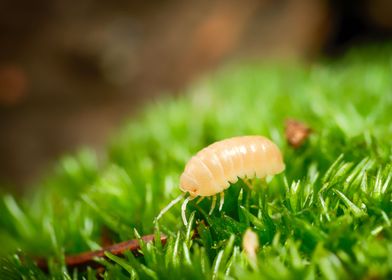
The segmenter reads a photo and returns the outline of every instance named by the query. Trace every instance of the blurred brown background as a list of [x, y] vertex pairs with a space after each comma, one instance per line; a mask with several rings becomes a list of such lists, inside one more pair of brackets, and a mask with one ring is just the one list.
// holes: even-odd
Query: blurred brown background
[[20, 187], [36, 179], [51, 162], [60, 155], [83, 145], [92, 146], [100, 150], [111, 132], [118, 127], [125, 117], [131, 115], [143, 103], [167, 90], [173, 92], [182, 88], [202, 74], [228, 61], [244, 58], [259, 58], [275, 56], [293, 56], [305, 59], [314, 59], [321, 55], [338, 55], [351, 46], [368, 42], [387, 40], [392, 33], [392, 0], [338, 1], [297, 0], [189, 1], [170, 0], [136, 1], [105, 1], [89, 0], [73, 1], [57, 0], [13, 1], [1, 0], [0, 6], [0, 181]]

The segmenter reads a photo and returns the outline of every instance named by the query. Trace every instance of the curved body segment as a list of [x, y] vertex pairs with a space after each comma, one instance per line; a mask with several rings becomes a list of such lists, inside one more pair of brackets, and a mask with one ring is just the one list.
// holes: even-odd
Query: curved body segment
[[230, 183], [235, 183], [240, 178], [252, 178], [254, 177], [263, 178], [269, 175], [274, 175], [283, 171], [285, 167], [280, 150], [272, 141], [262, 136], [239, 136], [216, 142], [208, 146], [200, 151], [188, 161], [180, 178], [180, 189], [185, 192], [189, 192], [192, 197], [199, 196], [212, 196], [222, 192], [230, 186]]

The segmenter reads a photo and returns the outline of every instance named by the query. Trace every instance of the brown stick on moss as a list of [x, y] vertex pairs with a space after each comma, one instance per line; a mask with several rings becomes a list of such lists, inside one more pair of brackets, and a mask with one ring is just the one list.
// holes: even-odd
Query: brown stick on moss
[[[125, 252], [130, 251], [135, 255], [139, 255], [138, 251], [140, 248], [139, 240], [134, 239], [104, 247], [101, 250], [84, 252], [79, 254], [67, 256], [65, 258], [65, 262], [67, 267], [71, 269], [76, 268], [80, 268], [84, 269], [89, 266], [92, 267], [98, 267], [101, 265], [93, 259], [105, 257], [105, 252], [109, 252], [114, 255], [123, 255]], [[36, 259], [37, 266], [43, 270], [47, 271], [48, 267], [47, 259]], [[154, 241], [154, 235], [152, 234], [150, 235], [146, 235], [140, 238], [147, 243]], [[167, 241], [167, 236], [161, 234], [160, 240], [163, 246]]]

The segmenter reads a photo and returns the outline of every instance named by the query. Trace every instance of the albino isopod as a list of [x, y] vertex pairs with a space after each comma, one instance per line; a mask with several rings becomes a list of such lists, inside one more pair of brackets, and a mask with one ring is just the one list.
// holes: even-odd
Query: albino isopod
[[[213, 196], [210, 214], [215, 207], [217, 194], [221, 195], [219, 210], [221, 210], [224, 202], [224, 190], [228, 188], [231, 183], [235, 183], [240, 178], [264, 178], [268, 176], [277, 174], [283, 171], [285, 167], [280, 150], [272, 141], [262, 136], [240, 136], [218, 141], [204, 148], [189, 160], [180, 178], [180, 189], [185, 193], [189, 192], [190, 196], [186, 198], [182, 206], [182, 217], [185, 225], [187, 224], [185, 212], [188, 201], [198, 196], [202, 199], [209, 196]], [[157, 217], [158, 220], [167, 210], [181, 199], [184, 195], [181, 195], [164, 208]]]

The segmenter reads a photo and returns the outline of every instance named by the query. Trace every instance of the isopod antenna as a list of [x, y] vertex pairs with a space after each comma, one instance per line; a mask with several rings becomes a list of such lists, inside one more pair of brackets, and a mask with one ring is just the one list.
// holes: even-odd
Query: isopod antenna
[[186, 194], [187, 193], [183, 193], [171, 201], [168, 205], [163, 208], [155, 219], [155, 223], [156, 222], [171, 208], [181, 200]]

